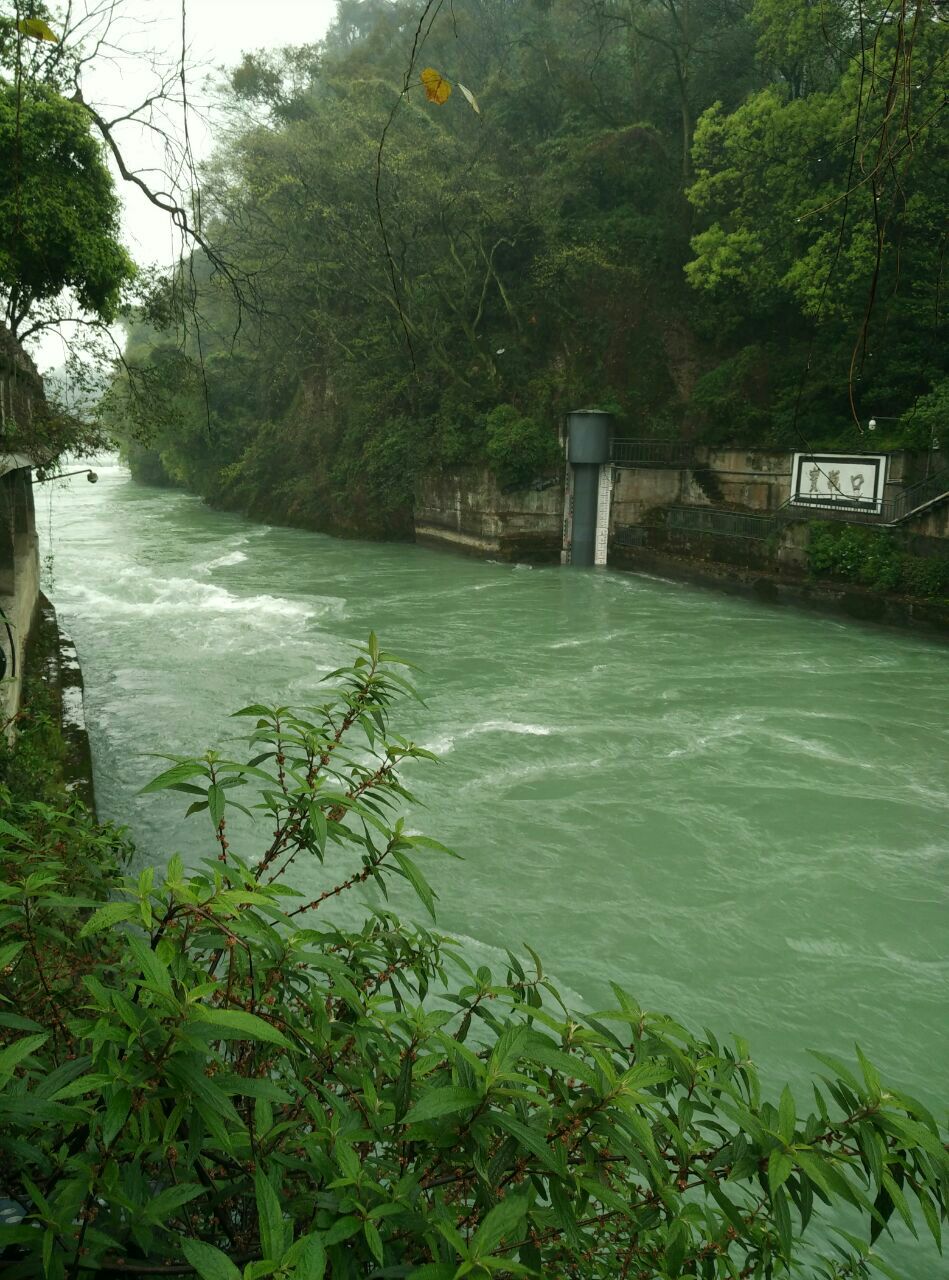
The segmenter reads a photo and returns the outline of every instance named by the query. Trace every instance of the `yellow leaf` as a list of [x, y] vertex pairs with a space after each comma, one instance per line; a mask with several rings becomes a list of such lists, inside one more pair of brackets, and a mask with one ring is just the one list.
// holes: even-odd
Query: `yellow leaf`
[[58, 44], [58, 38], [46, 22], [38, 17], [18, 20], [17, 29], [21, 35]]
[[473, 93], [463, 84], [459, 83], [458, 88], [466, 99], [477, 115], [481, 114], [479, 105]]
[[420, 73], [420, 79], [425, 89], [426, 95], [428, 100], [440, 105], [446, 101], [452, 92], [451, 84], [432, 68], [427, 68]]

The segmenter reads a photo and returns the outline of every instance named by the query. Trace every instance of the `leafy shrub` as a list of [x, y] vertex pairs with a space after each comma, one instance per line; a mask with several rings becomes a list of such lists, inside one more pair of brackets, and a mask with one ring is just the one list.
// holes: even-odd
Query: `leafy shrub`
[[503, 487], [525, 487], [538, 476], [558, 466], [562, 460], [562, 454], [556, 438], [548, 427], [544, 427], [532, 418], [524, 416], [511, 404], [496, 406], [486, 417], [487, 444], [486, 450], [490, 466]]
[[922, 597], [940, 596], [949, 592], [949, 559], [917, 556], [902, 550], [890, 532], [856, 525], [816, 522], [811, 524], [807, 551], [809, 568], [817, 576], [829, 576], [857, 582], [880, 590]]
[[[884, 1086], [861, 1054], [859, 1076], [829, 1058], [812, 1113], [800, 1117], [788, 1087], [775, 1105], [763, 1099], [747, 1045], [694, 1036], [668, 1016], [645, 1012], [617, 985], [615, 1007], [591, 1015], [568, 1012], [534, 952], [526, 965], [510, 951], [505, 977], [470, 967], [451, 939], [376, 908], [355, 928], [325, 917], [339, 898], [359, 885], [407, 884], [433, 916], [435, 896], [415, 859], [443, 847], [408, 830], [395, 812], [408, 794], [398, 774], [401, 762], [430, 756], [388, 728], [392, 701], [414, 691], [372, 636], [333, 696], [304, 712], [255, 704], [236, 714], [252, 722], [248, 760], [179, 758], [145, 790], [180, 790], [205, 822], [213, 855], [191, 873], [175, 855], [162, 873], [148, 866], [110, 896], [119, 852], [91, 822], [20, 808], [0, 823], [0, 1193], [20, 1207], [0, 1227], [4, 1276], [63, 1280], [89, 1273], [197, 1274], [204, 1280], [514, 1277], [772, 1277], [786, 1274], [819, 1205], [845, 1202], [861, 1215], [872, 1241], [894, 1212], [909, 1222], [916, 1202], [935, 1236], [946, 1212], [949, 1160], [937, 1127], [923, 1105]], [[251, 789], [269, 835], [253, 860], [238, 856], [228, 823]], [[866, 1276], [879, 1261], [867, 1239], [850, 1233], [822, 1275]], [[303, 894], [287, 882], [304, 860], [323, 871], [322, 886]]]

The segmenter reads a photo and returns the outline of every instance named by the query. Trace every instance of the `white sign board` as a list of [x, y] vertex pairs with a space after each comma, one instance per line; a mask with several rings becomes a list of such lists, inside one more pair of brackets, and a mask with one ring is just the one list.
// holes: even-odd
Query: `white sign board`
[[790, 500], [791, 504], [817, 508], [854, 509], [877, 513], [881, 510], [886, 473], [886, 455], [864, 455], [795, 453], [793, 457]]

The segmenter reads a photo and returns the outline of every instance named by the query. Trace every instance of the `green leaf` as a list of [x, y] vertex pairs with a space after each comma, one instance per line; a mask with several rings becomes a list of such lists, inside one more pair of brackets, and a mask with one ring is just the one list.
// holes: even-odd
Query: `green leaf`
[[291, 1275], [291, 1280], [323, 1280], [326, 1267], [326, 1252], [320, 1235], [315, 1232], [296, 1241], [283, 1263], [287, 1265], [290, 1257], [295, 1265]]
[[411, 1097], [411, 1088], [413, 1065], [410, 1053], [406, 1051], [403, 1056], [395, 1088], [394, 1101], [395, 1112], [394, 1121], [397, 1125], [406, 1113]]
[[226, 792], [220, 785], [212, 784], [207, 792], [209, 810], [213, 825], [217, 829], [224, 815], [226, 803]]
[[23, 830], [10, 824], [5, 820], [0, 817], [0, 835], [7, 835], [11, 837], [26, 848], [33, 848], [35, 843], [33, 839]]
[[5, 1026], [20, 1030], [39, 1031], [43, 1029], [41, 1025], [34, 1020], [22, 1016], [18, 1014], [2, 1013], [0, 1016], [0, 1026]]
[[25, 942], [15, 942], [6, 945], [0, 948], [0, 975], [9, 966], [10, 966], [25, 946]]
[[130, 920], [136, 917], [138, 913], [137, 904], [113, 902], [109, 903], [98, 909], [86, 923], [80, 932], [80, 937], [85, 937], [112, 927], [119, 922]]
[[243, 1011], [219, 1008], [203, 1005], [193, 1006], [192, 1013], [193, 1021], [209, 1024], [218, 1030], [222, 1039], [248, 1039], [267, 1042], [289, 1049], [293, 1048], [291, 1042], [276, 1028], [261, 1018]]
[[796, 1125], [796, 1105], [789, 1087], [785, 1085], [781, 1094], [779, 1106], [779, 1132], [784, 1141], [789, 1143], [793, 1139]]
[[917, 1196], [927, 1225], [940, 1252], [942, 1247], [941, 1228], [938, 1211], [924, 1192], [918, 1192]]
[[790, 1260], [792, 1249], [792, 1230], [790, 1212], [787, 1195], [783, 1189], [779, 1188], [772, 1196], [772, 1202], [775, 1225], [784, 1257]]
[[521, 1223], [528, 1210], [528, 1199], [523, 1196], [509, 1195], [491, 1209], [478, 1230], [470, 1247], [471, 1257], [480, 1259], [493, 1251], [505, 1237], [509, 1237]]
[[560, 1172], [561, 1166], [556, 1153], [547, 1142], [545, 1134], [517, 1120], [506, 1111], [491, 1111], [489, 1118], [491, 1123], [498, 1126], [517, 1139], [549, 1169], [554, 1172]]
[[679, 1217], [673, 1224], [666, 1239], [665, 1252], [665, 1268], [669, 1275], [676, 1276], [681, 1274], [680, 1268], [690, 1239], [690, 1235], [687, 1224]]
[[269, 1179], [259, 1170], [255, 1176], [255, 1195], [259, 1221], [261, 1244], [264, 1257], [276, 1260], [282, 1257], [288, 1244], [287, 1236], [289, 1224], [285, 1224], [279, 1200]]
[[891, 1200], [906, 1225], [914, 1236], [918, 1238], [917, 1228], [905, 1197], [903, 1193], [890, 1174], [884, 1170], [883, 1177], [883, 1186], [888, 1193]]
[[158, 958], [155, 952], [139, 938], [131, 933], [126, 941], [141, 971], [146, 983], [151, 987], [165, 995], [171, 997], [172, 993], [171, 984], [167, 968]]
[[183, 1183], [165, 1189], [156, 1195], [148, 1199], [144, 1207], [144, 1216], [150, 1221], [163, 1224], [170, 1215], [177, 1209], [203, 1193], [204, 1189], [200, 1184], [192, 1183]]
[[9, 1076], [20, 1062], [33, 1053], [46, 1042], [49, 1037], [47, 1033], [25, 1037], [15, 1042], [0, 1052], [0, 1076]]
[[430, 914], [433, 920], [435, 919], [434, 894], [424, 877], [410, 858], [397, 848], [393, 848], [392, 855], [399, 865], [403, 873], [412, 885], [417, 895]]
[[370, 1250], [381, 1267], [384, 1263], [384, 1253], [382, 1241], [379, 1232], [374, 1223], [367, 1219], [363, 1224], [363, 1229], [366, 1240]]
[[858, 1093], [861, 1091], [861, 1086], [846, 1064], [836, 1057], [814, 1050], [809, 1050], [810, 1055], [814, 1057], [834, 1072], [842, 1080]]
[[202, 761], [188, 760], [177, 764], [160, 774], [140, 789], [138, 794], [142, 795], [169, 788], [192, 777], [208, 775], [208, 764]]
[[238, 1269], [222, 1251], [203, 1241], [183, 1239], [181, 1245], [183, 1253], [201, 1280], [241, 1280], [241, 1274]]
[[328, 1248], [349, 1238], [361, 1229], [362, 1223], [360, 1219], [351, 1214], [336, 1220], [323, 1237], [323, 1245]]
[[120, 1132], [124, 1126], [130, 1113], [132, 1097], [131, 1092], [126, 1086], [117, 1089], [110, 1099], [106, 1108], [102, 1129], [102, 1140], [105, 1146], [109, 1147]]
[[410, 1110], [405, 1117], [405, 1124], [417, 1123], [438, 1118], [445, 1115], [475, 1107], [482, 1101], [482, 1095], [475, 1090], [454, 1086], [433, 1089], [424, 1095]]
[[775, 1148], [770, 1154], [768, 1164], [768, 1180], [772, 1196], [774, 1196], [780, 1187], [785, 1183], [793, 1168], [793, 1161], [790, 1155], [780, 1148]]
[[882, 1085], [877, 1071], [865, 1056], [859, 1046], [855, 1044], [855, 1049], [868, 1090], [872, 1097], [879, 1098], [882, 1091]]

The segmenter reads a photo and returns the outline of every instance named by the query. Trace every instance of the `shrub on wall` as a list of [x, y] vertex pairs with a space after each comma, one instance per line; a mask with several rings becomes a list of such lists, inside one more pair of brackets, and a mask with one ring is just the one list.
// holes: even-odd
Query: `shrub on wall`
[[856, 525], [813, 522], [810, 527], [807, 551], [809, 570], [816, 576], [832, 577], [854, 582], [883, 591], [923, 597], [937, 597], [949, 594], [949, 558], [921, 557], [904, 551], [890, 531]]
[[511, 404], [496, 406], [486, 417], [486, 452], [491, 468], [503, 487], [526, 487], [532, 480], [558, 466], [562, 460], [562, 453], [555, 434], [549, 427], [543, 426], [534, 419], [523, 415]]

